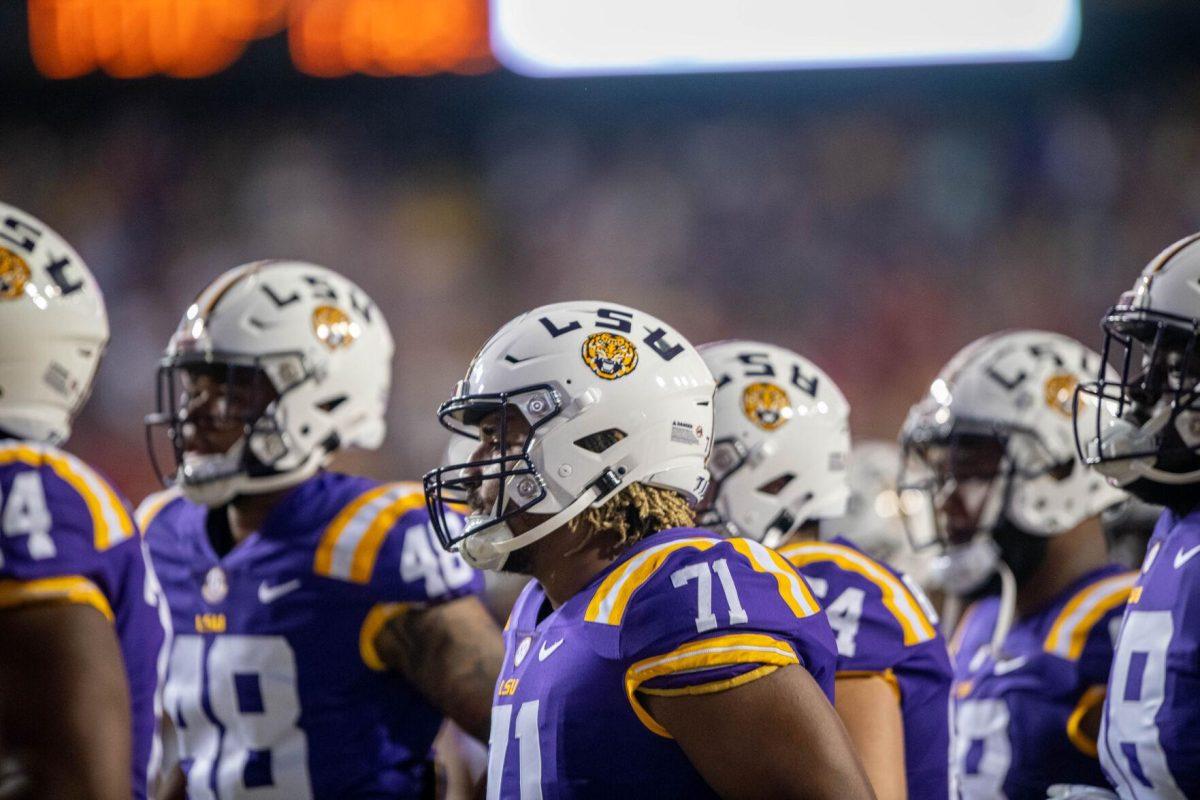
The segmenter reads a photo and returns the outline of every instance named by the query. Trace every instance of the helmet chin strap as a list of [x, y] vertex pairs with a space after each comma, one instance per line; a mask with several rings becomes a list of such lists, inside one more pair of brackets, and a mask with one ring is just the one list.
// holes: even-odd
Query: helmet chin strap
[[1015, 613], [1017, 584], [1013, 572], [1001, 558], [996, 564], [995, 569], [1001, 580], [1001, 590], [997, 617], [990, 644], [991, 651], [995, 659], [1001, 659], [1003, 645], [1011, 629]]
[[[532, 528], [516, 536], [512, 536], [510, 527], [504, 523], [497, 525], [495, 530], [463, 539], [459, 552], [472, 567], [494, 571], [502, 568], [511, 552], [529, 545], [545, 537], [577, 516], [586, 508], [613, 491], [613, 483], [604, 481], [603, 477], [591, 484], [570, 504]], [[506, 533], [511, 538], [503, 538]]]
[[[177, 478], [176, 483], [190, 501], [211, 508], [219, 507], [228, 503], [238, 496], [263, 494], [288, 488], [300, 483], [315, 474], [331, 455], [318, 446], [296, 469], [271, 475], [251, 477], [241, 473], [189, 483]], [[227, 453], [216, 458], [227, 458]]]

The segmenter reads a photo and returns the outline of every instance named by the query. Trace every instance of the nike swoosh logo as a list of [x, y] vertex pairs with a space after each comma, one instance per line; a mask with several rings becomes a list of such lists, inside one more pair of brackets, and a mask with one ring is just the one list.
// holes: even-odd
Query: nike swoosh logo
[[539, 653], [538, 655], [539, 661], [544, 661], [551, 655], [564, 643], [565, 639], [561, 639], [548, 647], [544, 641], [539, 649]]
[[294, 579], [275, 586], [269, 586], [265, 581], [260, 584], [258, 588], [258, 598], [262, 604], [270, 604], [285, 595], [300, 588], [302, 582], [298, 579]]
[[1174, 568], [1179, 569], [1196, 555], [1200, 552], [1200, 545], [1198, 545], [1186, 551], [1181, 549], [1175, 556], [1174, 561]]
[[997, 675], [1002, 675], [1010, 673], [1020, 668], [1026, 664], [1028, 659], [1025, 655], [1019, 657], [996, 662], [993, 672]]

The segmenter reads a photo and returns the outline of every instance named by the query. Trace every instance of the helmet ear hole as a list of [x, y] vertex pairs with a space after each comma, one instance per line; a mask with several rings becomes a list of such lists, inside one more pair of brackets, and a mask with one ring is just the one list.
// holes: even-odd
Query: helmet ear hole
[[347, 401], [348, 397], [345, 395], [340, 395], [318, 404], [317, 407], [326, 413], [330, 413]]
[[573, 443], [578, 447], [596, 454], [602, 453], [626, 437], [626, 433], [617, 428], [611, 428], [580, 438]]

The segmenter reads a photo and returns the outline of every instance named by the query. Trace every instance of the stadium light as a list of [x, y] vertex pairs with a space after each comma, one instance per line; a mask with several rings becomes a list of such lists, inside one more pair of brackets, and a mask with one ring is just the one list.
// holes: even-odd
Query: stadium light
[[514, 71], [533, 76], [567, 76], [809, 68], [814, 67], [952, 63], [1068, 59], [1076, 50], [1080, 33], [1079, 0], [492, 0], [492, 47], [500, 61]]

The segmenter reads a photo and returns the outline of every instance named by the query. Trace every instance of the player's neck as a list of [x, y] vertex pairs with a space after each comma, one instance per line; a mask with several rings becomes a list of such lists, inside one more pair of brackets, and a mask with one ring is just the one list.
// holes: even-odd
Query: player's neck
[[819, 522], [811, 521], [803, 524], [795, 531], [790, 534], [781, 541], [778, 546], [781, 547], [790, 543], [818, 541], [819, 537]]
[[281, 499], [291, 489], [284, 489], [269, 493], [238, 496], [227, 507], [228, 520], [234, 543], [238, 544], [262, 527], [267, 517]]
[[535, 550], [530, 553], [531, 574], [538, 580], [553, 608], [557, 609], [578, 593], [597, 575], [619, 557], [624, 548], [614, 547], [614, 538], [601, 535], [588, 537], [582, 547], [580, 534], [573, 535], [564, 527], [532, 545]]
[[1099, 517], [1085, 521], [1075, 528], [1048, 541], [1045, 557], [1033, 575], [1018, 588], [1016, 604], [1018, 616], [1024, 616], [1048, 605], [1070, 586], [1087, 574], [1110, 563]]

